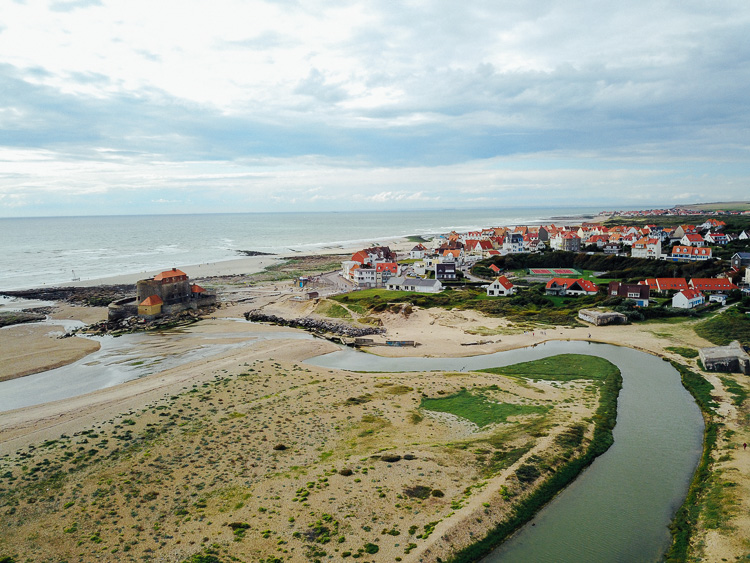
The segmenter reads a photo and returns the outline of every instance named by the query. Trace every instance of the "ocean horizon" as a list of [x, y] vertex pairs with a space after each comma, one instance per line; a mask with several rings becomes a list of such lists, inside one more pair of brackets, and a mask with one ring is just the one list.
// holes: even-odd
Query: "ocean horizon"
[[70, 282], [75, 278], [86, 280], [241, 258], [243, 250], [279, 254], [314, 252], [327, 248], [346, 247], [414, 235], [431, 236], [456, 230], [460, 232], [488, 227], [542, 224], [566, 219], [594, 217], [602, 210], [598, 207], [534, 208], [452, 209], [409, 211], [283, 212], [170, 215], [115, 215], [107, 216], [0, 218], [0, 250], [3, 266], [0, 270], [0, 290], [13, 290], [47, 287]]

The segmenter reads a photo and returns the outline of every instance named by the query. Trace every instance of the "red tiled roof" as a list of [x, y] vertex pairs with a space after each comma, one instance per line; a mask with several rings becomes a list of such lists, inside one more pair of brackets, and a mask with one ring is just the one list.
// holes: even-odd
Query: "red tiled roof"
[[688, 289], [687, 281], [683, 278], [657, 278], [656, 280], [659, 291], [673, 290], [677, 291], [681, 290]]
[[176, 278], [187, 278], [187, 274], [180, 270], [175, 268], [171, 269], [173, 270], [164, 271], [154, 277], [154, 281], [164, 281]]
[[190, 289], [191, 287], [191, 293], [202, 293], [206, 291], [205, 289], [200, 286], [196, 284], [191, 284]]
[[728, 291], [739, 288], [728, 279], [724, 278], [692, 278], [689, 285], [694, 289], [704, 291], [719, 291], [724, 290]]
[[159, 296], [155, 295], [151, 295], [141, 302], [140, 305], [145, 306], [153, 306], [163, 304], [162, 300]]
[[501, 269], [496, 265], [495, 264], [491, 264], [488, 268], [495, 272], [500, 272]]
[[390, 271], [395, 274], [397, 273], [398, 267], [397, 263], [392, 263], [382, 262], [376, 264], [376, 272]]
[[553, 287], [553, 285], [569, 288], [576, 283], [586, 292], [598, 292], [598, 287], [593, 282], [580, 278], [575, 279], [569, 278], [553, 278], [547, 283], [546, 288], [548, 289]]
[[689, 300], [691, 300], [702, 296], [701, 292], [698, 290], [686, 289], [679, 292], [683, 295]]
[[512, 288], [514, 287], [512, 283], [508, 280], [506, 276], [499, 276], [496, 280], [501, 286], [507, 290]]
[[369, 255], [364, 251], [359, 251], [355, 253], [354, 253], [351, 258], [352, 261], [359, 262], [360, 264], [364, 264], [369, 262]]

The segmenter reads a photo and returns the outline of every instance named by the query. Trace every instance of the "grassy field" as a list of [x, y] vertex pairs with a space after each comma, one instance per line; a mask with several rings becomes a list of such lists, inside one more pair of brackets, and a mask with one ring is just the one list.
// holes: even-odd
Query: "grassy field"
[[739, 340], [742, 345], [746, 345], [750, 344], [750, 317], [735, 306], [700, 323], [696, 324], [695, 331], [698, 335], [717, 345], [726, 345], [735, 340]]
[[605, 359], [592, 356], [573, 354], [564, 354], [556, 356], [508, 366], [495, 368], [489, 368], [481, 371], [495, 374], [532, 379], [540, 379], [558, 381], [568, 381], [580, 379], [586, 379], [603, 380], [618, 372], [617, 367]]
[[698, 351], [692, 348], [682, 347], [666, 347], [665, 349], [672, 352], [676, 353], [681, 356], [688, 359], [696, 358], [699, 354]]
[[316, 306], [314, 313], [331, 318], [351, 320], [352, 318], [350, 312], [339, 304], [327, 300], [323, 300]]
[[557, 303], [539, 291], [539, 285], [519, 290], [515, 296], [499, 298], [487, 296], [482, 288], [457, 288], [434, 294], [392, 291], [377, 289], [362, 290], [331, 298], [350, 308], [352, 304], [358, 305], [374, 313], [389, 311], [397, 312], [401, 303], [406, 303], [425, 308], [435, 307], [449, 309], [459, 309], [476, 310], [491, 316], [502, 316], [515, 323], [536, 323], [542, 325], [556, 325], [567, 326], [578, 325], [577, 312], [580, 308], [589, 307], [601, 300], [604, 296], [570, 298], [563, 302]]
[[481, 428], [495, 423], [506, 422], [509, 417], [528, 414], [540, 414], [548, 411], [549, 407], [508, 403], [500, 403], [490, 399], [481, 389], [472, 391], [462, 389], [457, 394], [442, 398], [423, 398], [420, 406], [427, 410], [449, 413], [466, 419]]

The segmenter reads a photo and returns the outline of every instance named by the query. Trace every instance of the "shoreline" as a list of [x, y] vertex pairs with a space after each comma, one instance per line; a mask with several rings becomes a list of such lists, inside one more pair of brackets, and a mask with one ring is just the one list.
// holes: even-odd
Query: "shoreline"
[[[389, 235], [381, 237], [319, 243], [310, 243], [311, 248], [296, 250], [289, 247], [286, 251], [255, 256], [243, 256], [240, 250], [235, 250], [238, 255], [209, 262], [178, 265], [172, 258], [166, 258], [164, 266], [160, 269], [123, 272], [118, 274], [81, 279], [37, 284], [33, 283], [0, 288], [0, 292], [36, 289], [48, 289], [54, 287], [89, 287], [95, 285], [115, 285], [125, 283], [134, 283], [140, 280], [157, 274], [165, 269], [176, 267], [184, 271], [191, 277], [203, 277], [257, 273], [277, 262], [307, 255], [323, 255], [352, 254], [371, 245], [391, 245], [396, 252], [407, 252], [417, 243], [408, 241], [408, 237], [418, 236], [433, 237], [450, 232], [450, 226], [446, 232], [415, 233], [406, 235]], [[575, 225], [584, 222], [603, 222], [610, 217], [601, 213], [595, 215], [589, 214], [543, 218], [531, 221], [520, 222], [517, 224], [536, 225], [554, 224], [563, 225]], [[503, 226], [517, 226], [513, 224], [506, 225], [476, 225], [475, 229]], [[68, 264], [65, 268], [75, 268], [75, 264]], [[255, 251], [250, 246], [246, 251]], [[453, 227], [454, 230], [463, 227]]]

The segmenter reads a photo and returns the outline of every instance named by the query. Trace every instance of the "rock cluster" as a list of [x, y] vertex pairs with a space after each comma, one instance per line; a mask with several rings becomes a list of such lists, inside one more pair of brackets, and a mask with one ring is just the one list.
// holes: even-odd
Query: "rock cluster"
[[258, 310], [255, 310], [244, 313], [246, 320], [253, 322], [263, 322], [296, 328], [301, 328], [316, 333], [329, 333], [342, 336], [355, 337], [385, 333], [385, 329], [373, 327], [360, 327], [307, 317], [291, 319], [287, 319], [273, 315], [266, 314]]
[[[190, 310], [178, 314], [161, 317], [151, 320], [136, 316], [132, 316], [114, 321], [104, 320], [85, 327], [82, 331], [89, 334], [123, 334], [127, 333], [169, 328], [191, 324], [200, 320], [200, 313]], [[75, 331], [64, 336], [70, 336], [75, 335]]]

